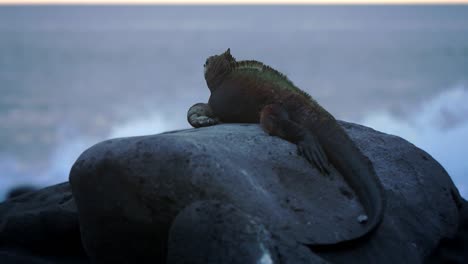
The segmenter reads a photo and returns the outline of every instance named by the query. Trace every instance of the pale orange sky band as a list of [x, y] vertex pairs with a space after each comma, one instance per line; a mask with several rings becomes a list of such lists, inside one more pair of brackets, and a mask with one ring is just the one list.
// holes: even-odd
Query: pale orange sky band
[[186, 4], [198, 4], [202, 5], [217, 4], [468, 4], [468, 0], [293, 0], [291, 1], [279, 0], [205, 0], [152, 0], [75, 0], [0, 0], [0, 4], [18, 4], [22, 5], [29, 4], [162, 4], [166, 5], [173, 4], [179, 5]]

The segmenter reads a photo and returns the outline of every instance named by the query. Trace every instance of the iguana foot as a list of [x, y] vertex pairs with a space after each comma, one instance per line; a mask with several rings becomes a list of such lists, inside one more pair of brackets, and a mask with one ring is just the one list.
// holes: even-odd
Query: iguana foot
[[320, 172], [325, 175], [328, 175], [330, 171], [330, 165], [326, 155], [316, 137], [312, 133], [289, 118], [289, 114], [288, 113], [281, 103], [266, 105], [262, 110], [260, 116], [260, 123], [263, 129], [269, 134], [274, 136], [278, 136], [289, 141], [297, 144], [298, 148], [299, 154], [305, 157], [311, 164], [315, 165]]
[[299, 154], [305, 157], [310, 163], [314, 164], [321, 173], [327, 176], [330, 172], [329, 162], [326, 155], [317, 139], [313, 135], [307, 134], [302, 140], [297, 143]]
[[187, 117], [188, 122], [195, 128], [215, 125], [220, 123], [219, 119], [215, 117], [209, 105], [204, 103], [198, 103], [194, 105], [188, 110]]

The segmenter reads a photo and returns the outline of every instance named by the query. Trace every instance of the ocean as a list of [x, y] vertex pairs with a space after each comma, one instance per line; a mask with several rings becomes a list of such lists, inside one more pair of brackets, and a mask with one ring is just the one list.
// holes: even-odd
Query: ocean
[[186, 111], [194, 103], [207, 101], [209, 94], [203, 75], [203, 65], [207, 57], [229, 49], [238, 60], [253, 59], [261, 61], [286, 74], [297, 85], [309, 93], [338, 119], [359, 123], [402, 137], [427, 151], [445, 167], [464, 196], [468, 197], [468, 63], [468, 6], [0, 6], [0, 200], [13, 186], [24, 185], [46, 186], [67, 180], [70, 167], [82, 151], [100, 141], [114, 137], [154, 134], [169, 130], [187, 128]]

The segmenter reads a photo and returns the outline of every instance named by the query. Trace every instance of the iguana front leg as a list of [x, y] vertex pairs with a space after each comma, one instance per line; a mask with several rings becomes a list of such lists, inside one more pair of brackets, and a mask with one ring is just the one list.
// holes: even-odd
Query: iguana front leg
[[208, 104], [202, 103], [198, 103], [194, 105], [188, 110], [187, 117], [188, 122], [195, 128], [215, 125], [220, 123], [219, 119], [214, 115], [212, 110], [210, 106]]
[[277, 136], [296, 144], [297, 144], [299, 153], [305, 157], [308, 161], [317, 167], [322, 174], [329, 174], [330, 170], [329, 166], [330, 166], [326, 155], [317, 139], [312, 133], [289, 118], [289, 115], [285, 108], [279, 104], [270, 104], [263, 108], [260, 114], [260, 123], [263, 129], [269, 134], [273, 136]]

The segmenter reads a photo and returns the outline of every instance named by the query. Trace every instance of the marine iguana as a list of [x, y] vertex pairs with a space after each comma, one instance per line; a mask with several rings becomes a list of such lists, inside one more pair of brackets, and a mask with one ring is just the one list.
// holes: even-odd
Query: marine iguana
[[382, 219], [385, 206], [385, 198], [383, 188], [369, 159], [361, 152], [332, 115], [319, 105], [311, 96], [294, 85], [285, 75], [262, 63], [254, 60], [238, 61], [231, 55], [229, 49], [222, 54], [209, 57], [204, 66], [204, 76], [211, 93], [208, 104], [200, 103], [196, 104], [190, 108], [187, 115], [188, 121], [193, 127], [201, 127], [214, 125], [220, 123], [259, 123], [264, 130], [271, 135], [280, 137], [297, 145], [300, 153], [323, 174], [329, 174], [331, 163], [343, 175], [347, 183], [354, 189], [368, 216], [362, 215], [358, 217], [358, 221], [363, 225], [363, 229], [352, 237], [332, 244], [320, 243], [311, 246], [318, 247], [332, 245], [343, 245], [364, 237], [376, 229]]

